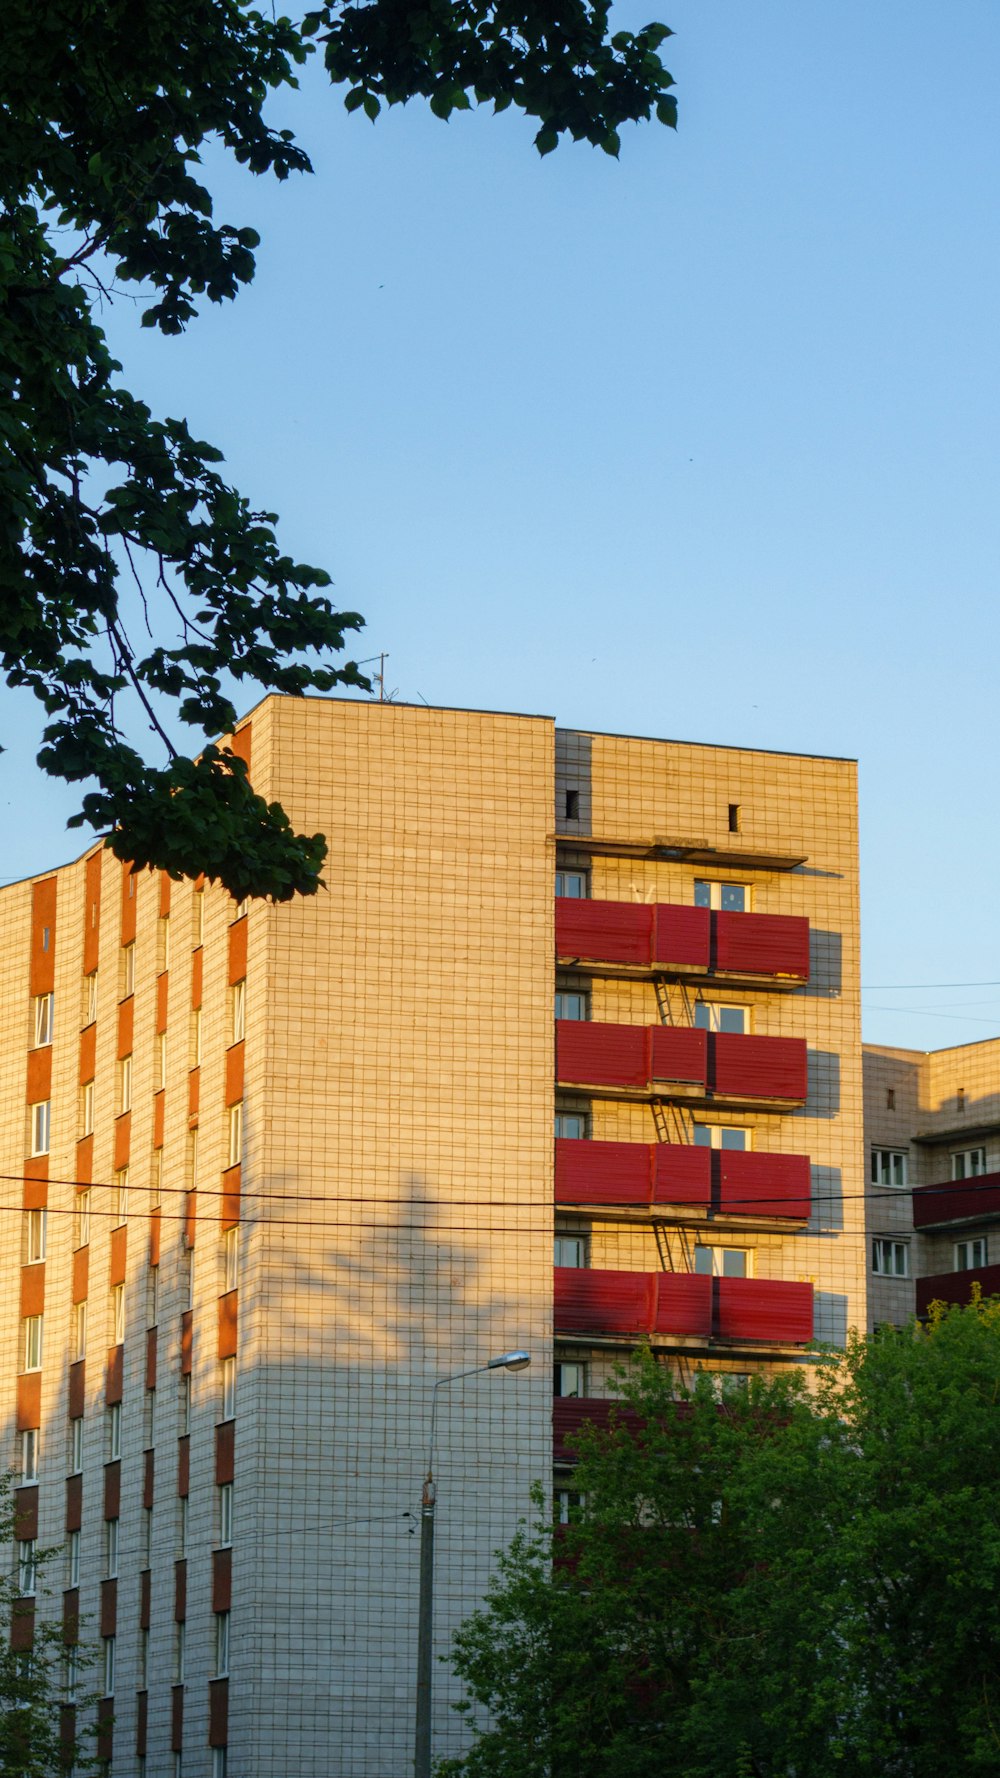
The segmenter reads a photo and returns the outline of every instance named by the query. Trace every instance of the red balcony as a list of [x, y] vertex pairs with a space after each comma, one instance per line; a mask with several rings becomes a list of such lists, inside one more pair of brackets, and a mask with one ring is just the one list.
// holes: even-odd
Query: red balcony
[[559, 1085], [597, 1089], [606, 1088], [650, 1094], [674, 1087], [686, 1089], [681, 1096], [726, 1101], [736, 1104], [762, 1102], [782, 1108], [804, 1104], [807, 1096], [807, 1046], [803, 1039], [706, 1032], [693, 1027], [665, 1026], [645, 1027], [559, 1019], [556, 1023], [556, 1074]]
[[810, 1213], [810, 1165], [808, 1157], [743, 1151], [715, 1150], [692, 1145], [606, 1142], [566, 1138], [555, 1141], [555, 1192], [557, 1204], [651, 1207], [662, 1205], [697, 1206], [739, 1216], [807, 1221]]
[[992, 1219], [1000, 1215], [1000, 1173], [991, 1173], [963, 1180], [916, 1188], [912, 1194], [913, 1222], [916, 1229], [943, 1227], [956, 1223]]
[[1000, 1295], [1000, 1264], [993, 1264], [966, 1270], [922, 1277], [916, 1280], [916, 1312], [918, 1316], [926, 1316], [932, 1301], [939, 1300], [949, 1304], [967, 1304], [970, 1300], [972, 1281], [979, 1282], [983, 1297]]
[[743, 976], [775, 985], [797, 985], [809, 979], [809, 922], [802, 917], [724, 912], [673, 904], [642, 904], [571, 898], [556, 898], [556, 949], [559, 960], [603, 964], [630, 970], [674, 970], [699, 976]]
[[622, 1402], [614, 1399], [565, 1397], [553, 1401], [553, 1459], [558, 1465], [576, 1462], [575, 1452], [569, 1449], [566, 1441], [586, 1425], [591, 1424], [603, 1429], [608, 1426], [612, 1410], [616, 1410], [616, 1420], [630, 1431], [636, 1431], [642, 1424], [641, 1416]]
[[687, 1336], [775, 1344], [807, 1344], [813, 1331], [813, 1293], [811, 1284], [755, 1279], [717, 1278], [695, 1273], [644, 1273], [556, 1267], [555, 1272], [555, 1330], [558, 1336]]

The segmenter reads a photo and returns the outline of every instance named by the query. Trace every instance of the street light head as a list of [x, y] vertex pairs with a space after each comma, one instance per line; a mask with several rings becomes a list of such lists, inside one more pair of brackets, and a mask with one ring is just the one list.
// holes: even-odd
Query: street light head
[[523, 1350], [515, 1350], [503, 1354], [489, 1361], [485, 1368], [489, 1369], [502, 1368], [512, 1371], [522, 1370], [531, 1364], [531, 1355]]

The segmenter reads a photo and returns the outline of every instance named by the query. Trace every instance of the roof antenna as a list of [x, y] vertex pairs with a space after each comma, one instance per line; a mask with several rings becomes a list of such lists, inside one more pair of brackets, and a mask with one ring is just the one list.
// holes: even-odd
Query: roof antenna
[[385, 687], [385, 679], [384, 664], [389, 657], [388, 653], [383, 651], [377, 655], [358, 662], [358, 666], [369, 664], [377, 660], [379, 664], [379, 670], [371, 676], [374, 683], [378, 688], [378, 699], [380, 703], [392, 702], [395, 695], [395, 688], [387, 693]]

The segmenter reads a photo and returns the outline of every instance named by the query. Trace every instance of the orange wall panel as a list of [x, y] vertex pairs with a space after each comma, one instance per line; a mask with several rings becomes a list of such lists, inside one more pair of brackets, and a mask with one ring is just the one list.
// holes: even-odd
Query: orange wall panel
[[51, 877], [33, 884], [32, 895], [30, 972], [30, 994], [35, 995], [51, 992], [54, 987], [54, 956], [56, 929], [57, 878]]
[[30, 1104], [51, 1098], [52, 1050], [50, 1045], [29, 1051], [27, 1062], [26, 1100]]
[[238, 1164], [225, 1170], [222, 1176], [223, 1193], [221, 1211], [221, 1226], [223, 1230], [233, 1226], [240, 1221], [241, 1168]]
[[235, 1420], [229, 1420], [216, 1426], [216, 1463], [215, 1478], [217, 1486], [234, 1480], [235, 1438]]
[[40, 1371], [17, 1377], [16, 1430], [20, 1431], [40, 1427], [41, 1375]]
[[121, 1344], [108, 1348], [105, 1390], [106, 1404], [111, 1405], [122, 1400], [123, 1375], [123, 1348]]
[[243, 1098], [244, 1088], [244, 1042], [241, 1040], [229, 1048], [226, 1053], [225, 1092], [225, 1102], [227, 1106], [234, 1104]]
[[164, 1141], [164, 1125], [165, 1091], [161, 1089], [154, 1095], [153, 1106], [153, 1148], [162, 1148]]
[[82, 1030], [80, 1040], [79, 1063], [79, 1081], [81, 1086], [94, 1078], [96, 1065], [96, 1024], [92, 1023]]
[[199, 947], [192, 952], [191, 999], [192, 1008], [201, 1008], [203, 992], [203, 948]]
[[114, 1153], [113, 1164], [116, 1171], [129, 1166], [131, 1112], [125, 1112], [115, 1120], [114, 1135]]
[[[69, 1365], [69, 1401], [68, 1410], [70, 1418], [77, 1418], [83, 1415], [85, 1407], [85, 1360], [79, 1360]], [[67, 1528], [72, 1529], [76, 1527], [68, 1524]]]
[[219, 1298], [218, 1309], [218, 1356], [220, 1360], [236, 1355], [237, 1346], [238, 1318], [238, 1291], [234, 1289]]
[[103, 1515], [105, 1519], [112, 1519], [120, 1516], [121, 1485], [121, 1461], [117, 1460], [104, 1466], [104, 1492]]
[[171, 896], [171, 879], [163, 870], [160, 874], [159, 913], [160, 917], [166, 917], [170, 914]]
[[93, 1135], [79, 1139], [76, 1145], [76, 1182], [85, 1185], [91, 1183], [93, 1170]]
[[247, 722], [231, 736], [229, 744], [231, 751], [246, 762], [248, 773], [251, 765], [252, 722]]
[[181, 1338], [180, 1342], [181, 1374], [190, 1374], [192, 1370], [193, 1324], [193, 1313], [190, 1309], [182, 1313], [181, 1320]]
[[155, 1389], [157, 1382], [157, 1327], [147, 1329], [145, 1384], [146, 1389]]
[[22, 1267], [20, 1278], [20, 1314], [22, 1318], [29, 1316], [41, 1315], [44, 1311], [45, 1267], [44, 1262]]
[[22, 1201], [24, 1209], [46, 1208], [48, 1196], [48, 1156], [25, 1160], [24, 1165]]
[[132, 1054], [134, 1043], [134, 997], [130, 996], [118, 1005], [118, 1043], [117, 1054], [119, 1059]]
[[228, 981], [232, 984], [245, 978], [247, 971], [247, 938], [248, 918], [244, 916], [229, 927], [228, 951]]
[[72, 1303], [77, 1303], [86, 1299], [88, 1294], [89, 1280], [89, 1246], [84, 1246], [74, 1251], [72, 1259]]
[[156, 1024], [155, 1028], [158, 1034], [165, 1031], [167, 1026], [167, 1013], [169, 976], [167, 971], [163, 971], [157, 978], [156, 989], [157, 998], [156, 1005]]
[[14, 1496], [15, 1526], [15, 1537], [19, 1540], [38, 1538], [38, 1522], [39, 1490], [37, 1486], [18, 1488]]
[[109, 1284], [111, 1288], [125, 1282], [127, 1246], [127, 1228], [123, 1226], [111, 1230]]

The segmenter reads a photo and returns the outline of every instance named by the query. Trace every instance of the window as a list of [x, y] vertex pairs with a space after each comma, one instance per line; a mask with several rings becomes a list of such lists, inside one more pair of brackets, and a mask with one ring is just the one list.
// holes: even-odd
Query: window
[[107, 1461], [115, 1461], [120, 1459], [122, 1450], [122, 1412], [121, 1403], [113, 1403], [106, 1408], [107, 1444]]
[[155, 1443], [156, 1395], [155, 1387], [144, 1391], [144, 1449], [150, 1449]]
[[191, 1375], [186, 1373], [181, 1375], [180, 1400], [180, 1431], [179, 1436], [185, 1436], [190, 1433], [191, 1421]]
[[726, 1277], [749, 1277], [753, 1275], [752, 1264], [753, 1255], [751, 1249], [710, 1246], [696, 1244], [694, 1248], [694, 1273]]
[[155, 1327], [158, 1322], [159, 1292], [159, 1265], [149, 1265], [147, 1275], [147, 1327]]
[[34, 1047], [41, 1047], [51, 1045], [53, 1032], [54, 995], [50, 992], [34, 998]]
[[107, 1579], [115, 1579], [118, 1575], [119, 1541], [119, 1518], [113, 1518], [105, 1520], [105, 1574]]
[[178, 1547], [180, 1558], [186, 1557], [188, 1544], [189, 1508], [189, 1501], [187, 1496], [179, 1496], [178, 1501]]
[[141, 1535], [141, 1544], [142, 1568], [147, 1569], [151, 1567], [153, 1517], [152, 1509], [144, 1506], [142, 1510]]
[[739, 803], [730, 803], [728, 806], [728, 831], [731, 833], [739, 833], [741, 824], [741, 808]]
[[577, 821], [580, 817], [580, 793], [575, 788], [565, 791], [565, 799], [564, 806], [566, 819]]
[[963, 1271], [984, 1266], [987, 1262], [987, 1241], [985, 1237], [975, 1237], [956, 1242], [954, 1250], [955, 1271]]
[[183, 1309], [193, 1309], [194, 1299], [194, 1257], [193, 1250], [189, 1248], [181, 1257], [180, 1268], [180, 1273], [183, 1290]]
[[175, 1627], [174, 1658], [174, 1683], [183, 1683], [185, 1678], [185, 1650], [186, 1636], [184, 1622], [178, 1622]]
[[43, 1209], [35, 1209], [24, 1212], [24, 1263], [32, 1264], [44, 1261], [46, 1254], [47, 1230], [47, 1212]]
[[126, 998], [134, 994], [135, 976], [135, 947], [134, 942], [123, 946], [122, 951], [122, 997]]
[[189, 1132], [188, 1143], [188, 1184], [191, 1189], [195, 1188], [198, 1183], [198, 1168], [199, 1150], [198, 1131], [196, 1127]]
[[745, 1151], [751, 1147], [752, 1132], [748, 1129], [731, 1126], [700, 1124], [695, 1123], [694, 1128], [694, 1145], [719, 1149]]
[[554, 1366], [554, 1396], [558, 1398], [582, 1397], [586, 1395], [586, 1367], [583, 1363], [567, 1362], [557, 1362]]
[[738, 1005], [697, 1001], [694, 1008], [694, 1024], [696, 1028], [719, 1033], [747, 1034], [750, 1029], [750, 1007]]
[[75, 1474], [83, 1470], [83, 1431], [84, 1425], [83, 1416], [70, 1419], [70, 1473]]
[[228, 1293], [238, 1287], [238, 1226], [234, 1226], [225, 1231], [221, 1240], [223, 1263], [223, 1290]]
[[234, 984], [232, 992], [232, 1039], [234, 1043], [242, 1040], [245, 1035], [245, 994], [246, 984], [244, 979]]
[[220, 1368], [221, 1396], [221, 1419], [225, 1421], [233, 1418], [235, 1413], [236, 1370], [236, 1357], [229, 1357], [221, 1361]]
[[585, 1267], [587, 1263], [586, 1250], [586, 1240], [584, 1236], [556, 1234], [554, 1244], [554, 1262], [555, 1266], [578, 1268]]
[[91, 1080], [83, 1084], [81, 1091], [81, 1133], [85, 1137], [94, 1133], [94, 1126], [95, 1082]]
[[240, 1163], [242, 1158], [243, 1134], [243, 1104], [241, 1100], [228, 1108], [228, 1165], [232, 1166]]
[[120, 1059], [119, 1066], [119, 1114], [125, 1114], [131, 1110], [132, 1100], [132, 1056], [128, 1055]]
[[555, 1019], [586, 1021], [589, 1017], [589, 994], [579, 991], [560, 990], [555, 993]]
[[874, 1238], [872, 1245], [872, 1272], [878, 1276], [904, 1278], [909, 1277], [909, 1260], [908, 1243], [880, 1238]]
[[20, 1480], [21, 1484], [37, 1482], [39, 1473], [40, 1433], [38, 1429], [24, 1429], [21, 1434], [21, 1459]]
[[953, 1182], [986, 1174], [986, 1147], [977, 1147], [968, 1150], [953, 1152], [951, 1156], [951, 1177]]
[[124, 1341], [125, 1321], [125, 1289], [124, 1284], [118, 1284], [113, 1287], [110, 1293], [110, 1319], [112, 1336], [111, 1345], [121, 1345]]
[[200, 1008], [194, 1008], [191, 1014], [191, 1068], [200, 1066], [202, 1059], [202, 1013]]
[[22, 1319], [22, 1370], [27, 1372], [40, 1370], [42, 1365], [43, 1347], [43, 1316], [37, 1315]]
[[74, 1588], [80, 1585], [80, 1564], [81, 1534], [78, 1529], [67, 1533], [67, 1583], [70, 1588]]
[[85, 977], [85, 1011], [84, 1024], [88, 1025], [96, 1021], [98, 1004], [98, 972], [95, 970]]
[[589, 885], [587, 872], [579, 870], [557, 870], [555, 878], [555, 897], [584, 899], [589, 897]]
[[90, 1188], [76, 1192], [74, 1212], [74, 1246], [78, 1248], [88, 1244], [90, 1237], [90, 1209], [91, 1197]]
[[127, 1222], [128, 1212], [129, 1182], [129, 1168], [122, 1168], [115, 1175], [114, 1214], [113, 1227], [121, 1227]]
[[108, 1636], [103, 1638], [103, 1696], [110, 1697], [114, 1695], [115, 1683], [115, 1636]]
[[907, 1184], [907, 1152], [885, 1149], [872, 1149], [871, 1174], [872, 1183], [879, 1185], [905, 1188]]
[[30, 1115], [30, 1130], [31, 1156], [37, 1156], [49, 1153], [50, 1141], [50, 1122], [51, 1106], [49, 1100], [34, 1103], [29, 1109]]
[[23, 1596], [33, 1596], [36, 1589], [36, 1539], [28, 1539], [18, 1542], [18, 1592]]
[[575, 1520], [583, 1503], [583, 1497], [580, 1493], [564, 1488], [556, 1488], [553, 1493], [554, 1518], [557, 1524], [567, 1524]]
[[722, 911], [749, 911], [751, 903], [751, 892], [749, 886], [743, 884], [702, 880], [695, 880], [694, 889], [694, 905]]
[[895, 1088], [886, 1088], [886, 1109], [893, 1112], [896, 1108], [895, 1103]]
[[86, 1357], [87, 1320], [87, 1303], [85, 1299], [72, 1305], [71, 1316], [71, 1335], [70, 1344], [71, 1362], [78, 1362]]
[[148, 1627], [140, 1630], [139, 1659], [139, 1680], [138, 1689], [144, 1691], [148, 1689], [149, 1675], [149, 1641], [150, 1633]]
[[588, 1119], [586, 1113], [576, 1112], [555, 1112], [555, 1138], [585, 1138], [588, 1133]]
[[230, 1614], [228, 1610], [215, 1613], [215, 1678], [224, 1678], [229, 1675], [229, 1640]]
[[158, 923], [158, 946], [159, 966], [161, 971], [169, 970], [170, 956], [170, 923], [169, 916], [161, 916]]
[[64, 1652], [64, 1695], [66, 1703], [75, 1703], [77, 1697], [78, 1669], [78, 1650], [76, 1645], [69, 1645]]
[[249, 898], [245, 897], [235, 905], [232, 917], [233, 922], [237, 921], [242, 918], [248, 913], [249, 903]]
[[151, 1164], [149, 1196], [149, 1205], [151, 1209], [159, 1207], [161, 1200], [162, 1161], [162, 1149], [154, 1149]]
[[173, 1774], [173, 1778], [183, 1778], [183, 1757], [180, 1751], [174, 1753]]
[[227, 1778], [227, 1747], [213, 1747], [212, 1754], [212, 1778]]
[[232, 1545], [233, 1483], [223, 1483], [218, 1488], [218, 1504], [219, 1546], [225, 1548]]
[[204, 943], [204, 917], [205, 895], [203, 889], [195, 891], [193, 899], [194, 921], [193, 942], [195, 949]]
[[155, 1090], [162, 1090], [166, 1085], [166, 1069], [167, 1065], [166, 1044], [166, 1032], [158, 1032], [155, 1038]]

